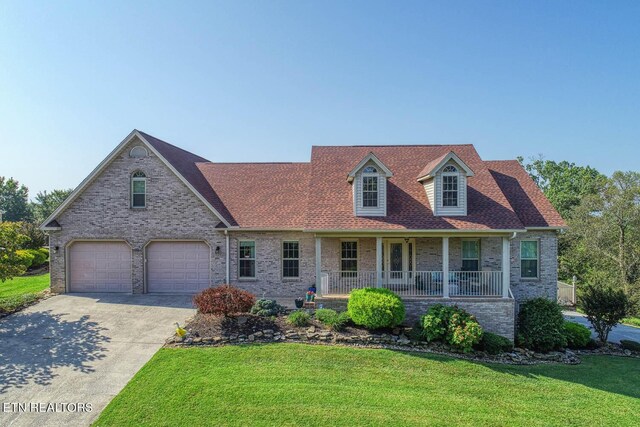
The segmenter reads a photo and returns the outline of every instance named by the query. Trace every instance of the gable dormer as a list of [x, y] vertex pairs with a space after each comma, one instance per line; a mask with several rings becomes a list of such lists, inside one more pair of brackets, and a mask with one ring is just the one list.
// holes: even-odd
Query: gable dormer
[[387, 208], [387, 179], [393, 175], [391, 171], [371, 152], [348, 174], [348, 181], [352, 184], [353, 194], [354, 216], [386, 216]]
[[418, 177], [418, 181], [422, 183], [435, 216], [467, 216], [467, 178], [474, 175], [473, 171], [452, 151], [427, 164]]

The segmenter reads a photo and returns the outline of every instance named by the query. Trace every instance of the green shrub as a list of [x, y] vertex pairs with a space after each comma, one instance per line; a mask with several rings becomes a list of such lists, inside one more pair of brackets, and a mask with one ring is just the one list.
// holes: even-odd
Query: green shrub
[[17, 257], [17, 261], [25, 270], [31, 267], [33, 263], [35, 256], [28, 250], [17, 250], [16, 253]]
[[601, 342], [606, 342], [611, 329], [619, 323], [628, 313], [630, 306], [629, 300], [626, 294], [621, 290], [612, 288], [608, 286], [596, 286], [590, 285], [583, 288], [580, 297], [580, 301], [581, 307], [595, 330]]
[[574, 349], [579, 349], [586, 348], [589, 344], [590, 339], [591, 341], [591, 331], [586, 327], [582, 325], [573, 322], [565, 321], [564, 326], [563, 324], [564, 332], [568, 347]]
[[316, 310], [314, 315], [317, 320], [326, 325], [332, 320], [339, 315], [338, 314], [335, 310], [321, 308], [323, 309], [318, 309]]
[[624, 324], [633, 326], [638, 327], [640, 328], [640, 318], [636, 317], [627, 317], [622, 320], [623, 325]]
[[291, 313], [287, 318], [288, 323], [298, 327], [303, 327], [308, 325], [311, 319], [310, 315], [304, 311], [298, 310]]
[[48, 248], [39, 248], [38, 251], [39, 251], [45, 255], [47, 262], [49, 259], [50, 253]]
[[478, 344], [483, 334], [483, 331], [475, 317], [464, 310], [454, 306], [446, 306], [441, 304], [437, 304], [429, 308], [425, 315], [421, 316], [419, 324], [422, 338], [428, 342], [435, 341], [443, 341], [448, 343], [455, 348], [464, 352], [468, 352], [472, 350], [474, 344]]
[[381, 288], [365, 288], [352, 291], [348, 303], [348, 312], [353, 322], [357, 325], [363, 326], [370, 329], [376, 329], [393, 327], [402, 323], [405, 317], [405, 308], [403, 303], [399, 296], [387, 289]]
[[496, 355], [505, 352], [510, 352], [513, 348], [513, 343], [508, 339], [502, 336], [488, 332], [484, 332], [480, 341], [476, 347], [480, 350], [484, 351], [492, 355]]
[[37, 249], [27, 249], [28, 252], [34, 256], [34, 258], [32, 262], [31, 267], [36, 268], [41, 266], [45, 264], [48, 258], [48, 256], [44, 254], [44, 253]]
[[42, 293], [27, 293], [25, 294], [21, 294], [8, 297], [0, 298], [0, 314], [9, 314], [19, 310], [29, 305], [42, 298]]
[[47, 244], [47, 239], [45, 233], [41, 230], [37, 224], [30, 222], [21, 222], [20, 225], [20, 233], [26, 236], [26, 240], [21, 244], [21, 249], [32, 249], [37, 250]]
[[348, 312], [345, 311], [338, 314], [334, 317], [329, 319], [327, 323], [331, 330], [336, 331], [341, 331], [351, 322], [351, 318]]
[[273, 300], [265, 299], [258, 299], [255, 303], [251, 308], [250, 313], [261, 316], [268, 317], [275, 316], [280, 313], [284, 311], [284, 307], [283, 307]]
[[637, 352], [640, 352], [640, 343], [636, 341], [630, 340], [621, 340], [620, 343], [623, 348], [629, 350]]
[[560, 349], [566, 347], [566, 339], [564, 333], [564, 319], [562, 315], [562, 310], [558, 303], [545, 298], [537, 298], [526, 301], [521, 305], [518, 319], [519, 331], [519, 343], [525, 347], [533, 350], [545, 352], [556, 349]]

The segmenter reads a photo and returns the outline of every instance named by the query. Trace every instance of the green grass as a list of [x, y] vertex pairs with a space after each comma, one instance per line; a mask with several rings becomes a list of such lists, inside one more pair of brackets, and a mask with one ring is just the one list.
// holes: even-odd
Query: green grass
[[630, 317], [623, 319], [622, 322], [623, 324], [640, 328], [640, 317]]
[[30, 276], [21, 276], [4, 282], [0, 282], [0, 313], [10, 313], [17, 310], [23, 306], [31, 303], [39, 298], [38, 293], [48, 288], [50, 283], [50, 276], [47, 272], [46, 274]]
[[514, 366], [481, 364], [446, 357], [379, 350], [293, 344], [274, 344], [212, 348], [162, 349], [141, 369], [125, 388], [106, 408], [95, 424], [101, 426], [245, 425], [260, 426], [283, 425], [509, 425], [545, 426], [552, 425], [635, 425], [640, 416], [640, 360], [605, 356], [584, 357], [582, 365], [573, 366], [558, 365]]

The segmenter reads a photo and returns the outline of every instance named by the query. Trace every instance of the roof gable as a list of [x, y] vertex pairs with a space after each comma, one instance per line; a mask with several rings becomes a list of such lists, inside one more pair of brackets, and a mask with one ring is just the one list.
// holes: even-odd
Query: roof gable
[[[77, 198], [93, 181], [96, 177], [100, 175], [119, 154], [136, 138], [151, 151], [194, 193], [228, 228], [230, 225], [226, 218], [219, 213], [194, 187], [178, 170], [147, 138], [151, 139], [158, 145], [163, 142], [139, 131], [134, 129], [126, 138], [119, 143], [105, 159], [86, 177], [63, 203], [41, 224], [40, 228], [44, 230], [58, 230], [59, 226], [52, 225], [56, 218], [70, 206]], [[182, 160], [186, 159], [189, 155], [203, 161], [207, 160], [166, 143], [163, 143], [182, 153]], [[186, 171], [190, 168], [180, 164], [178, 156], [169, 157], [176, 162], [177, 166]], [[163, 150], [166, 154], [169, 150]]]
[[378, 166], [384, 176], [388, 178], [394, 175], [389, 168], [385, 166], [383, 162], [375, 156], [373, 152], [371, 152], [363, 158], [349, 173], [347, 179], [350, 183], [355, 178], [356, 174], [370, 162], [372, 162]]
[[475, 176], [473, 172], [453, 151], [449, 151], [441, 156], [429, 162], [421, 171], [418, 175], [417, 180], [420, 181], [431, 178], [442, 168], [450, 161], [453, 161], [461, 167], [464, 171], [467, 177]]

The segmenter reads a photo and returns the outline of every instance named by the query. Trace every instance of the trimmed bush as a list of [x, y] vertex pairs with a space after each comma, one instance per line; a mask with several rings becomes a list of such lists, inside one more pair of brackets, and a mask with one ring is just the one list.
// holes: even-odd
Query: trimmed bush
[[519, 334], [518, 332], [519, 343], [526, 348], [543, 352], [564, 348], [567, 344], [564, 332], [564, 319], [562, 315], [562, 310], [558, 303], [545, 298], [536, 298], [525, 301], [521, 306], [519, 314]]
[[310, 315], [304, 311], [298, 310], [291, 313], [287, 318], [287, 322], [295, 326], [299, 327], [303, 327], [308, 325], [311, 319]]
[[586, 327], [582, 325], [573, 322], [565, 321], [564, 326], [564, 333], [567, 343], [567, 347], [574, 349], [580, 349], [587, 348], [591, 339], [591, 331]]
[[43, 265], [47, 262], [48, 256], [39, 250], [37, 249], [27, 249], [27, 250], [30, 254], [34, 256], [34, 258], [32, 262], [31, 267], [35, 268], [39, 267]]
[[623, 348], [629, 350], [637, 352], [640, 352], [640, 343], [636, 341], [630, 340], [621, 340], [620, 343]]
[[510, 352], [513, 348], [513, 343], [508, 339], [499, 335], [488, 332], [484, 332], [480, 341], [475, 348], [487, 352], [488, 354], [495, 355], [505, 352]]
[[17, 250], [16, 252], [17, 260], [18, 264], [22, 266], [25, 270], [31, 267], [33, 263], [35, 256], [28, 250]]
[[348, 312], [353, 322], [357, 325], [363, 326], [370, 329], [388, 328], [396, 326], [402, 323], [405, 317], [405, 308], [403, 303], [399, 296], [387, 289], [381, 288], [365, 288], [355, 290], [351, 292], [348, 302]]
[[201, 313], [227, 316], [237, 313], [247, 313], [255, 303], [255, 296], [248, 292], [229, 285], [222, 285], [217, 287], [206, 289], [193, 297], [193, 301], [195, 306]]
[[582, 289], [580, 296], [580, 305], [597, 334], [600, 342], [606, 342], [609, 334], [613, 327], [622, 321], [628, 313], [630, 305], [629, 299], [623, 291], [606, 286], [597, 286], [589, 285]]
[[250, 312], [253, 314], [266, 317], [276, 316], [278, 314], [284, 311], [284, 307], [276, 303], [276, 301], [267, 299], [258, 299], [255, 303], [251, 308]]
[[421, 337], [428, 342], [435, 341], [440, 341], [447, 342], [455, 348], [464, 352], [468, 352], [472, 350], [474, 344], [478, 344], [483, 334], [482, 329], [474, 316], [456, 306], [449, 306], [437, 304], [429, 308], [426, 314], [422, 315], [420, 319], [419, 326], [421, 330]]
[[47, 261], [49, 260], [50, 252], [48, 248], [46, 248], [42, 247], [44, 248], [39, 248], [38, 251], [45, 255]]

